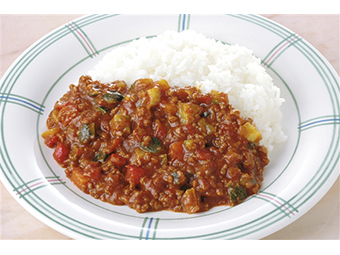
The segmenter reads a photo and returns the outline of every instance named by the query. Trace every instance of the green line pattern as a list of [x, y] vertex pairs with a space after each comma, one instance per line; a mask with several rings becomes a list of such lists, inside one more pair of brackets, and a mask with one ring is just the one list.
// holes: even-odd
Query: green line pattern
[[295, 216], [295, 213], [298, 213], [298, 210], [291, 205], [291, 204], [282, 198], [278, 196], [268, 192], [261, 191], [259, 194], [255, 195], [255, 198], [261, 199], [270, 203], [281, 211], [285, 216], [290, 217]]
[[94, 45], [85, 32], [78, 26], [76, 22], [72, 22], [66, 25], [65, 25], [69, 30], [76, 38], [79, 42], [90, 57], [92, 58], [99, 54]]
[[302, 40], [301, 36], [299, 39], [298, 35], [292, 34], [287, 37], [288, 38], [283, 39], [280, 43], [275, 46], [261, 62], [263, 65], [267, 66], [267, 68], [271, 67], [271, 66], [285, 51], [296, 43]]
[[57, 178], [53, 176], [52, 177], [38, 178], [35, 179], [27, 182], [13, 189], [14, 193], [15, 191], [17, 196], [18, 194], [20, 199], [21, 198], [26, 195], [28, 194], [44, 187], [48, 187], [50, 185], [54, 185], [65, 184], [64, 180], [63, 182], [58, 176]]
[[33, 111], [39, 114], [43, 114], [43, 113], [45, 106], [29, 98], [21, 96], [21, 95], [14, 94], [10, 94], [0, 93], [0, 102], [4, 102], [13, 104], [21, 106]]
[[331, 125], [339, 125], [340, 123], [340, 116], [332, 115], [327, 115], [325, 116], [321, 116], [310, 119], [302, 122], [298, 125], [298, 129], [302, 130], [300, 131], [305, 131], [310, 129], [312, 128], [319, 127], [327, 125], [333, 126]]

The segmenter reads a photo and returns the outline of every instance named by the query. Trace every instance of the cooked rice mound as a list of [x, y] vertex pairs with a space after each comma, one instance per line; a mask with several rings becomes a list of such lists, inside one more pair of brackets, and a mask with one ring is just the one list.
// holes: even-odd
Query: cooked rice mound
[[182, 32], [168, 31], [151, 39], [141, 38], [133, 41], [128, 45], [118, 47], [107, 53], [99, 63], [88, 74], [94, 79], [104, 83], [123, 79], [129, 86], [136, 80], [142, 78], [150, 78], [154, 80], [165, 79], [172, 86], [184, 87], [189, 86], [197, 86], [205, 93], [215, 90], [228, 93], [230, 103], [241, 112], [241, 116], [251, 118], [262, 135], [261, 144], [267, 147], [269, 152], [273, 149], [274, 144], [285, 141], [287, 137], [283, 132], [281, 122], [282, 115], [280, 107], [284, 101], [280, 96], [280, 89], [274, 85], [272, 79], [261, 64], [261, 60], [253, 55], [252, 51], [243, 46], [235, 45], [228, 45], [207, 37], [192, 30], [186, 30]]

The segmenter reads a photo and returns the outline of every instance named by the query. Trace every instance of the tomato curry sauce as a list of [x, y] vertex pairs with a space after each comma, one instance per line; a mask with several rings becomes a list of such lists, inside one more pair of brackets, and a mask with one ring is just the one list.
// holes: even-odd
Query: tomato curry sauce
[[268, 164], [267, 149], [259, 144], [262, 136], [249, 119], [241, 118], [240, 113], [229, 104], [227, 94], [215, 91], [204, 95], [198, 88], [190, 87], [181, 88], [169, 86], [165, 80], [155, 81], [148, 79], [141, 79], [134, 82], [129, 89], [123, 80], [104, 84], [93, 80], [88, 76], [81, 76], [78, 86], [71, 84], [67, 93], [56, 103], [47, 120], [47, 130], [42, 135], [47, 146], [54, 149], [53, 157], [65, 170], [66, 175], [80, 190], [100, 200], [116, 205], [127, 205], [139, 212], [167, 210], [178, 212], [194, 213], [206, 211], [215, 206], [224, 205], [234, 206], [242, 202], [249, 196], [258, 192], [262, 183], [264, 167]]

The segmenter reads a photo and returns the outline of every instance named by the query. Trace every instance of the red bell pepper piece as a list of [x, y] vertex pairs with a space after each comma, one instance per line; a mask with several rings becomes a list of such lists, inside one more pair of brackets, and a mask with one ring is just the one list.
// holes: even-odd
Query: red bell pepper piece
[[58, 143], [58, 144], [55, 149], [53, 155], [54, 159], [60, 164], [63, 164], [66, 159], [67, 161], [70, 151], [66, 145], [62, 143]]

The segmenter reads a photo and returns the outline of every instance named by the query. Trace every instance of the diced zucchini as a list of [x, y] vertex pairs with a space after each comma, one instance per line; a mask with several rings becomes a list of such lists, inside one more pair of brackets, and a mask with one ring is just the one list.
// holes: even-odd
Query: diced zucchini
[[121, 114], [115, 114], [111, 121], [110, 120], [110, 124], [112, 131], [117, 132], [117, 131], [121, 131], [123, 136], [127, 136], [131, 133], [131, 129], [130, 124], [131, 126], [130, 118], [129, 116]]
[[257, 142], [261, 140], [262, 139], [262, 135], [261, 134], [256, 128], [256, 127], [248, 122], [245, 123], [245, 124], [240, 127], [240, 135], [244, 136], [249, 142]]
[[147, 152], [143, 150], [139, 147], [136, 147], [134, 150], [132, 155], [129, 160], [129, 163], [135, 165], [141, 165], [143, 161], [144, 156], [148, 153]]
[[109, 108], [97, 105], [96, 105], [95, 109], [99, 111], [103, 114], [104, 114], [109, 110], [111, 110]]
[[118, 102], [122, 100], [123, 100], [124, 96], [120, 93], [116, 91], [112, 91], [114, 92], [110, 92], [103, 95], [103, 99], [108, 103], [110, 104]]
[[141, 149], [138, 147], [136, 147], [134, 151], [135, 156], [138, 158], [143, 158], [146, 153], [146, 152]]
[[79, 142], [83, 144], [95, 138], [95, 124], [93, 123], [89, 124], [82, 124], [80, 129], [78, 137], [79, 137]]
[[230, 199], [236, 202], [240, 202], [244, 200], [247, 196], [247, 192], [245, 188], [241, 186], [237, 186], [235, 187], [230, 187], [229, 189]]
[[200, 108], [198, 105], [190, 103], [179, 103], [178, 115], [180, 119], [180, 121], [182, 125], [186, 125], [194, 121], [195, 119], [195, 115], [200, 112]]
[[160, 88], [156, 87], [155, 87], [151, 89], [149, 89], [147, 90], [147, 94], [148, 94], [150, 99], [149, 104], [149, 106], [150, 108], [155, 106], [160, 102], [161, 96], [161, 92]]
[[207, 135], [210, 135], [214, 133], [215, 131], [215, 127], [207, 123], [207, 122], [203, 117], [198, 123], [198, 124], [201, 128], [201, 130], [202, 128], [204, 132], [205, 131]]
[[184, 140], [183, 143], [184, 146], [187, 151], [191, 151], [195, 150], [196, 146], [195, 147], [194, 140], [192, 139], [188, 139], [190, 140]]
[[206, 129], [207, 135], [210, 135], [214, 133], [215, 131], [215, 127], [209, 124], [206, 126]]

